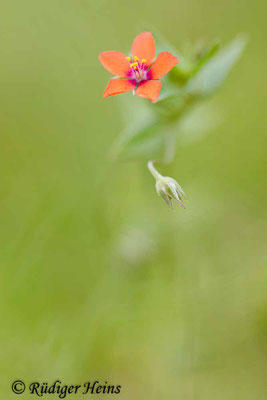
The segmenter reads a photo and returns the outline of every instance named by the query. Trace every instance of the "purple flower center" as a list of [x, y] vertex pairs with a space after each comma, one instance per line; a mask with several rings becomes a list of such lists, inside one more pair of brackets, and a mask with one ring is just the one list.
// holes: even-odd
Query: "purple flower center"
[[129, 78], [135, 82], [137, 84], [138, 84], [143, 81], [145, 81], [149, 79], [149, 73], [145, 58], [140, 61], [136, 55], [133, 62], [130, 57], [126, 57], [128, 61], [129, 59], [130, 65]]

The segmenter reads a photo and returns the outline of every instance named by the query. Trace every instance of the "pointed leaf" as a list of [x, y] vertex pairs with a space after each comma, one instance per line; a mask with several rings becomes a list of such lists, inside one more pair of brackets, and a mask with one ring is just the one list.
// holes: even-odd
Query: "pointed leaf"
[[198, 72], [189, 82], [187, 86], [187, 92], [192, 95], [206, 96], [214, 92], [223, 82], [232, 68], [240, 56], [246, 44], [246, 39], [240, 36], [235, 39], [226, 47], [219, 51], [202, 66]]

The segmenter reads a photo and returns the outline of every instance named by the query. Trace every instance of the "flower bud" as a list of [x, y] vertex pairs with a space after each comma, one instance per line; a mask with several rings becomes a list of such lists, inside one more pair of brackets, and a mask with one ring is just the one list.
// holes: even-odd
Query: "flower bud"
[[173, 208], [173, 200], [177, 201], [179, 205], [183, 208], [185, 208], [184, 202], [187, 198], [181, 187], [178, 183], [177, 181], [170, 177], [165, 177], [161, 176], [156, 182], [156, 189], [159, 196], [166, 202], [169, 207]]
[[184, 202], [187, 198], [181, 187], [176, 180], [170, 177], [165, 177], [160, 174], [156, 169], [153, 161], [148, 161], [148, 168], [151, 173], [154, 177], [156, 181], [156, 190], [159, 196], [166, 202], [169, 207], [173, 208], [173, 200], [177, 201], [179, 205], [183, 208], [185, 208]]

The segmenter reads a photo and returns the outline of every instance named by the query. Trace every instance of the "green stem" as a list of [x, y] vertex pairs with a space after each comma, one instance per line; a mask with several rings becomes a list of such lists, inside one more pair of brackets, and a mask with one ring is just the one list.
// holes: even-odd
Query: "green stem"
[[162, 178], [162, 176], [156, 169], [154, 165], [155, 161], [150, 160], [147, 165], [148, 168], [150, 172], [154, 177], [157, 180]]
[[165, 147], [164, 162], [165, 164], [169, 164], [172, 162], [173, 162], [175, 155], [175, 137], [173, 133], [169, 132], [166, 134], [165, 141]]

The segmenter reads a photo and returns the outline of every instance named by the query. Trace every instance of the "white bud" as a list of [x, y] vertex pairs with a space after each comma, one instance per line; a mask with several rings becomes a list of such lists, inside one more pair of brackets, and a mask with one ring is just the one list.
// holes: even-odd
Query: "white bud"
[[174, 178], [169, 177], [165, 177], [161, 176], [156, 182], [156, 188], [157, 192], [162, 199], [167, 203], [169, 207], [173, 208], [173, 200], [178, 202], [179, 205], [183, 208], [185, 208], [184, 201], [187, 199], [185, 194], [178, 182], [173, 179]]
[[154, 165], [153, 161], [148, 161], [148, 168], [151, 173], [154, 177], [156, 181], [156, 190], [159, 196], [166, 202], [169, 207], [173, 208], [173, 200], [177, 202], [183, 208], [185, 208], [184, 202], [187, 198], [181, 187], [176, 180], [170, 177], [165, 177], [160, 174], [156, 169]]

